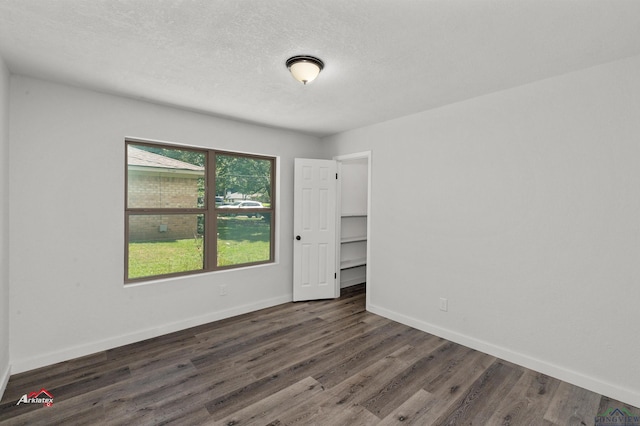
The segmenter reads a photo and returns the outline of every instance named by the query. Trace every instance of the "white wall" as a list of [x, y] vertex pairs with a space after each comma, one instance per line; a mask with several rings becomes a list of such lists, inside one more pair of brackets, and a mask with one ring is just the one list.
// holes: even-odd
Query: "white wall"
[[[291, 299], [293, 157], [322, 157], [372, 150], [372, 185], [370, 307], [373, 311], [622, 400], [640, 407], [640, 348], [638, 310], [640, 283], [640, 119], [640, 58], [636, 57], [327, 138], [324, 146], [309, 136], [230, 121], [22, 77], [11, 76], [9, 213], [12, 219], [8, 278], [0, 274], [0, 293], [10, 281], [10, 357], [13, 373]], [[134, 287], [123, 287], [124, 136], [130, 136], [281, 156], [280, 262], [275, 265], [198, 276]], [[0, 132], [0, 188], [6, 191], [7, 135]], [[0, 375], [6, 362], [6, 316], [0, 316]], [[7, 233], [7, 195], [3, 194], [0, 231]], [[438, 298], [449, 298], [449, 312], [438, 311]], [[219, 283], [228, 284], [229, 296], [217, 296]], [[7, 98], [0, 92], [0, 107], [6, 116]], [[0, 66], [0, 83], [7, 80], [6, 68]], [[404, 204], [408, 211], [400, 217], [396, 209]]]
[[0, 56], [0, 396], [2, 395], [10, 374], [9, 339], [9, 223], [9, 72]]
[[[11, 301], [10, 305], [11, 335], [10, 355], [13, 373], [263, 307], [290, 301], [292, 297], [292, 231], [293, 157], [322, 157], [324, 148], [316, 137], [256, 126], [64, 86], [20, 76], [11, 76], [11, 184], [10, 207], [12, 237], [10, 249]], [[280, 213], [277, 231], [280, 244], [277, 264], [187, 277], [138, 286], [123, 286], [124, 252], [124, 140], [126, 136], [168, 141], [207, 147], [280, 156]], [[219, 284], [227, 284], [228, 296], [218, 296]]]
[[[371, 275], [369, 279], [370, 310], [640, 407], [640, 155], [640, 56], [616, 62], [337, 135], [326, 140], [335, 155], [372, 150]], [[438, 310], [438, 299], [448, 298], [449, 312]]]

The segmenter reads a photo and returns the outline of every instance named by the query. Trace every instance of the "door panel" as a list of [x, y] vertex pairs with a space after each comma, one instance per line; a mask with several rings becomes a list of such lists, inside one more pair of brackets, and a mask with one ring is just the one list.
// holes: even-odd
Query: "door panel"
[[339, 285], [335, 278], [336, 270], [336, 198], [337, 182], [336, 176], [337, 164], [334, 160], [295, 159], [294, 209], [294, 276], [293, 297], [294, 301], [334, 298], [339, 297]]

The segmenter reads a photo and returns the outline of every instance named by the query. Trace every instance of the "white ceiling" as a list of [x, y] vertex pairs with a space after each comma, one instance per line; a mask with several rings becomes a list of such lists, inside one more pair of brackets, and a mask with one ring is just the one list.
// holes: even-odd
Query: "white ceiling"
[[[328, 135], [436, 107], [618, 59], [640, 54], [640, 0], [193, 0], [0, 0], [0, 52], [11, 72], [266, 125], [291, 129], [318, 135]], [[291, 77], [284, 64], [288, 57], [300, 54], [319, 56], [327, 65], [316, 81], [305, 87]]]

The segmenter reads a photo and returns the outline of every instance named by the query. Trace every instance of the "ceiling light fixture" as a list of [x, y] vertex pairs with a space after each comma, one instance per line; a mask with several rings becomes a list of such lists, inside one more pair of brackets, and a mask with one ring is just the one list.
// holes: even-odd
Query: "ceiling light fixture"
[[295, 56], [290, 58], [286, 61], [286, 65], [294, 78], [305, 85], [315, 79], [324, 67], [324, 63], [320, 59], [310, 56], [303, 55], [299, 56]]

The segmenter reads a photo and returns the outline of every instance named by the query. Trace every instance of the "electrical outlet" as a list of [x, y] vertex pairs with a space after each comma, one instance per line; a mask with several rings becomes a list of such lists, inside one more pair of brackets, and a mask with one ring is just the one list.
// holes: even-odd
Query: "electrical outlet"
[[444, 298], [440, 298], [439, 301], [439, 309], [442, 311], [448, 311], [448, 299]]
[[220, 284], [219, 287], [219, 295], [222, 296], [226, 296], [227, 294], [227, 285], [225, 284]]

